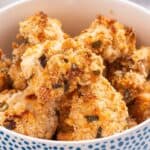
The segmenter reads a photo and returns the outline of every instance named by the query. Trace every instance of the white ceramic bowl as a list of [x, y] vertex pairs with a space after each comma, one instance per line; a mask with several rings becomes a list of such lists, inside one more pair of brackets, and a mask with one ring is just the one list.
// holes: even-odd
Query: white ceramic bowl
[[[65, 31], [73, 35], [77, 34], [83, 29], [88, 26], [91, 21], [99, 14], [100, 14], [116, 19], [125, 24], [133, 28], [137, 36], [138, 42], [141, 45], [150, 45], [150, 12], [143, 8], [126, 0], [63, 0], [20, 0], [15, 3], [0, 9], [0, 46], [9, 56], [11, 49], [11, 43], [15, 38], [18, 28], [18, 23], [26, 17], [31, 15], [38, 11], [42, 10], [50, 16], [55, 17], [61, 20], [64, 26]], [[64, 141], [55, 141], [39, 139], [26, 136], [10, 131], [0, 126], [0, 150], [13, 150], [17, 149], [22, 150], [46, 150], [50, 149], [57, 150], [86, 150], [90, 149], [99, 150], [108, 150], [112, 149], [119, 150], [150, 150], [150, 120], [147, 120], [139, 125], [124, 132], [108, 137], [100, 139], [81, 141], [66, 142]]]

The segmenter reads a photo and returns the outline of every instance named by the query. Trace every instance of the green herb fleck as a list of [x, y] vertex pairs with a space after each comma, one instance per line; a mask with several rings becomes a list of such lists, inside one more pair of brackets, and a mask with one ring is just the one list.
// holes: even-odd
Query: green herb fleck
[[100, 48], [102, 44], [100, 40], [98, 40], [92, 43], [92, 48], [93, 48], [97, 49]]
[[91, 122], [99, 120], [99, 117], [96, 115], [92, 115], [90, 116], [85, 116], [85, 117], [89, 123], [90, 122]]

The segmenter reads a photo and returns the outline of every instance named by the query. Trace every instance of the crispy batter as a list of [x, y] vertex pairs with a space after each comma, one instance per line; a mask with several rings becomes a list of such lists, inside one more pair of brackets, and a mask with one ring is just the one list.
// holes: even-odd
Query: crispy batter
[[[28, 81], [28, 84], [38, 93], [40, 93], [39, 90], [44, 87], [48, 89], [49, 89], [50, 94], [52, 99], [62, 96], [62, 94], [70, 92], [77, 88], [77, 84], [79, 83], [82, 85], [88, 85], [99, 76], [95, 74], [95, 71], [99, 72], [99, 74], [102, 74], [104, 68], [102, 59], [100, 56], [96, 56], [95, 54], [88, 50], [84, 49], [76, 50], [72, 50], [72, 49], [62, 52], [55, 54], [49, 56], [46, 52], [43, 57], [43, 49], [40, 49], [36, 47], [32, 49], [28, 49], [24, 55], [23, 54], [21, 65], [22, 71], [24, 75]], [[41, 65], [41, 58], [42, 57], [44, 58], [46, 62], [45, 66]]]
[[128, 113], [127, 108], [123, 100], [122, 101], [122, 96], [117, 92], [114, 89], [107, 80], [103, 77], [99, 77], [99, 80], [96, 82], [94, 82], [88, 86], [83, 87], [79, 87], [78, 91], [67, 96], [62, 100], [60, 110], [60, 119], [59, 128], [57, 138], [59, 140], [76, 140], [91, 139], [103, 137], [111, 135], [122, 131], [126, 128], [127, 128], [127, 121]]
[[132, 30], [133, 29], [131, 29], [116, 21], [100, 16], [91, 24], [89, 28], [83, 31], [80, 35], [75, 38], [83, 47], [87, 47], [93, 51], [95, 53], [99, 55], [99, 54], [103, 56], [104, 60], [109, 61], [107, 62], [112, 62], [118, 58], [122, 57], [123, 56], [130, 55], [135, 49], [135, 45], [136, 41], [135, 36]]
[[0, 48], [0, 91], [3, 91], [1, 90], [7, 89], [11, 87], [11, 81], [9, 76], [8, 73], [9, 68], [11, 63], [10, 59], [6, 58], [5, 55], [4, 55], [2, 50]]
[[13, 130], [19, 133], [35, 137], [44, 138], [48, 139], [51, 138], [55, 131], [57, 126], [57, 117], [55, 113], [56, 105], [54, 101], [53, 100], [45, 101], [43, 104], [43, 100], [38, 97], [32, 90], [33, 89], [27, 89], [25, 90], [21, 92], [22, 91], [15, 92], [17, 91], [4, 91], [4, 92], [0, 94], [0, 125], [1, 125], [11, 130]]
[[129, 112], [131, 115], [132, 116], [135, 118], [136, 118], [137, 122], [139, 123], [149, 118], [150, 118], [150, 82], [147, 82], [143, 85], [144, 87], [143, 91], [139, 94], [138, 95], [134, 101], [129, 104]]
[[150, 47], [146, 47], [136, 50], [136, 40], [133, 31], [129, 28], [116, 21], [100, 16], [91, 24], [89, 28], [84, 31], [78, 36], [74, 38], [69, 38], [69, 36], [62, 31], [61, 24], [58, 20], [50, 18], [41, 11], [20, 23], [19, 33], [17, 36], [17, 41], [13, 46], [13, 54], [12, 63], [10, 66], [10, 60], [6, 59], [0, 51], [0, 125], [16, 132], [35, 137], [47, 139], [51, 139], [55, 134], [58, 140], [79, 140], [99, 138], [109, 136], [134, 126], [150, 117], [150, 84], [149, 80], [150, 74]]
[[134, 52], [132, 55], [124, 58], [121, 58], [117, 60], [113, 63], [108, 65], [107, 69], [108, 71], [107, 76], [110, 81], [115, 88], [124, 95], [124, 100], [128, 103], [132, 101], [137, 95], [142, 89], [143, 91], [144, 86], [143, 84], [145, 83], [149, 76], [150, 72], [150, 48], [148, 47], [144, 47], [140, 49], [135, 51]]
[[141, 90], [143, 90], [144, 86], [143, 85], [146, 81], [143, 75], [140, 74], [132, 71], [128, 72], [117, 71], [108, 79], [112, 82], [111, 83], [117, 90], [118, 91], [122, 94], [126, 103], [128, 103], [134, 100], [134, 99]]
[[13, 62], [10, 69], [9, 74], [13, 81], [13, 87], [20, 90], [25, 89], [27, 86], [27, 81], [23, 75], [22, 71], [20, 67], [20, 64], [22, 60], [22, 55], [27, 51], [25, 50], [31, 49], [34, 47], [38, 47], [40, 46], [43, 51], [50, 50], [54, 51], [58, 51], [62, 49], [61, 46], [63, 45], [61, 44], [66, 37], [67, 39], [67, 35], [63, 32], [61, 28], [61, 24], [58, 20], [49, 18], [47, 15], [42, 12], [40, 12], [28, 18], [24, 21], [20, 23], [19, 35], [17, 36], [18, 40], [18, 43], [13, 44]]
[[28, 41], [29, 43], [34, 44], [40, 43], [45, 41], [46, 40], [60, 40], [60, 41], [64, 39], [64, 38], [68, 36], [64, 33], [63, 32], [61, 28], [61, 23], [56, 19], [49, 18], [47, 15], [42, 12], [40, 12], [28, 18], [24, 21], [20, 23], [20, 32], [19, 36], [22, 37]]

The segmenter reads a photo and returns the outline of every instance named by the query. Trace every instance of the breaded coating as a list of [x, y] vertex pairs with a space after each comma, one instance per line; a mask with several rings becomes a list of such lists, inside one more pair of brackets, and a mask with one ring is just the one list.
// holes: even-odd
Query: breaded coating
[[103, 61], [101, 57], [96, 55], [90, 51], [86, 49], [72, 50], [72, 49], [62, 52], [51, 55], [52, 50], [45, 52], [44, 52], [40, 44], [39, 46], [33, 47], [27, 50], [26, 51], [22, 57], [21, 68], [25, 78], [28, 80], [28, 85], [32, 86], [32, 87], [38, 94], [41, 88], [46, 88], [50, 93], [52, 100], [61, 96], [65, 93], [71, 92], [77, 88], [78, 82], [82, 85], [87, 85], [89, 84], [97, 78], [97, 75], [102, 74], [104, 68]]
[[20, 67], [21, 59], [22, 55], [24, 54], [26, 50], [30, 48], [35, 47], [41, 44], [41, 46], [43, 49], [43, 51], [49, 50], [55, 51], [62, 50], [63, 46], [62, 42], [63, 42], [64, 39], [68, 37], [62, 30], [61, 28], [61, 24], [58, 20], [49, 18], [47, 15], [42, 12], [40, 12], [28, 18], [24, 21], [20, 23], [19, 34], [17, 37], [18, 41], [18, 43], [13, 44], [13, 62], [10, 69], [9, 74], [11, 78], [13, 81], [13, 87], [16, 89], [22, 90], [26, 88], [27, 86], [27, 82], [23, 75], [22, 71]]
[[60, 140], [78, 140], [91, 139], [103, 137], [111, 135], [122, 131], [126, 129], [128, 125], [127, 124], [128, 113], [127, 108], [123, 100], [122, 101], [122, 96], [116, 91], [115, 90], [105, 78], [101, 76], [100, 75], [98, 81], [94, 82], [88, 86], [79, 87], [77, 91], [73, 93], [66, 96], [65, 97], [61, 102], [60, 110], [59, 115], [60, 117], [59, 122], [60, 120], [58, 131], [57, 139]]
[[42, 12], [40, 12], [36, 14], [30, 17], [29, 17], [24, 21], [20, 23], [20, 30], [19, 28], [20, 33], [19, 36], [22, 37], [28, 41], [29, 43], [34, 44], [40, 43], [45, 41], [48, 40], [60, 40], [60, 41], [64, 39], [64, 38], [68, 36], [62, 31], [61, 27], [61, 23], [56, 19], [49, 18], [47, 15]]
[[29, 44], [23, 43], [19, 45], [17, 44], [16, 44], [12, 47], [14, 48], [13, 51], [13, 56], [12, 63], [9, 70], [9, 74], [11, 79], [12, 79], [13, 83], [13, 88], [20, 90], [22, 90], [26, 88], [27, 86], [27, 82], [24, 76], [23, 75], [20, 64], [21, 62], [21, 58], [26, 49], [29, 47]]
[[86, 29], [78, 36], [74, 38], [79, 42], [81, 46], [86, 47], [87, 47], [93, 51], [95, 53], [99, 55], [100, 53], [104, 59], [105, 60], [110, 63], [114, 61], [118, 58], [132, 54], [132, 53], [135, 49], [136, 41], [135, 36], [132, 30], [133, 29], [131, 29], [116, 21], [100, 16], [91, 24], [89, 28]]
[[146, 80], [143, 75], [140, 74], [132, 71], [128, 72], [125, 72], [125, 73], [122, 71], [117, 71], [113, 73], [112, 74], [109, 79], [111, 82], [111, 83], [116, 89], [118, 91], [123, 95], [124, 100], [127, 104], [132, 101], [133, 101], [135, 97], [136, 99], [137, 93], [138, 95], [141, 90], [143, 90], [144, 86], [143, 85], [146, 81]]
[[11, 82], [10, 78], [8, 74], [8, 72], [11, 62], [11, 60], [7, 58], [6, 57], [3, 53], [3, 52], [0, 48], [0, 93], [2, 90], [9, 89], [11, 86]]
[[55, 101], [47, 99], [45, 95], [44, 94], [45, 99], [40, 99], [30, 88], [27, 89], [23, 91], [18, 91], [18, 92], [14, 90], [10, 91], [5, 91], [0, 94], [0, 125], [6, 127], [6, 128], [17, 132], [20, 133], [34, 137], [42, 138], [46, 139], [50, 139], [54, 133], [56, 129], [57, 125], [57, 118], [55, 110], [56, 106]]
[[143, 84], [145, 83], [149, 76], [150, 72], [150, 48], [148, 47], [144, 47], [135, 51], [134, 51], [132, 55], [127, 57], [121, 58], [117, 60], [113, 63], [108, 65], [107, 70], [108, 70], [107, 75], [108, 78], [114, 87], [120, 92], [124, 95], [124, 99], [127, 103], [131, 102], [144, 87]]
[[142, 92], [138, 94], [138, 95], [133, 102], [132, 102], [128, 105], [129, 109], [129, 113], [135, 118], [136, 118], [137, 122], [139, 123], [149, 118], [150, 118], [150, 82], [146, 82], [143, 86], [144, 86], [144, 88]]

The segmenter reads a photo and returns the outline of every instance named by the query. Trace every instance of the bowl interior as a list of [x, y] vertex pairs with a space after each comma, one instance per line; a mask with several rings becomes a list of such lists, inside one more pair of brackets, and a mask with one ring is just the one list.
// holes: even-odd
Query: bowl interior
[[97, 16], [101, 14], [118, 20], [123, 23], [133, 28], [137, 36], [138, 42], [140, 44], [146, 45], [150, 45], [150, 18], [150, 13], [143, 8], [143, 9], [134, 4], [127, 2], [129, 1], [117, 0], [80, 0], [67, 0], [63, 1], [59, 0], [52, 1], [54, 0], [20, 0], [15, 3], [0, 10], [0, 20], [1, 24], [0, 29], [0, 47], [5, 50], [5, 51], [9, 56], [11, 49], [11, 43], [15, 40], [15, 36], [18, 31], [18, 23], [26, 17], [31, 15], [38, 11], [43, 11], [49, 15], [50, 17], [54, 17], [60, 19], [63, 25], [63, 29], [68, 33], [72, 35], [77, 35], [82, 30], [87, 27], [93, 19]]

